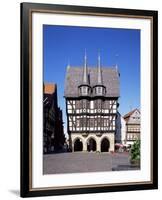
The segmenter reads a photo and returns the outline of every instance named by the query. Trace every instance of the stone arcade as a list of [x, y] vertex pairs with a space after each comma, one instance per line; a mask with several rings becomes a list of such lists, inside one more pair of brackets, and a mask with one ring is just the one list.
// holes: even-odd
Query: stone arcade
[[117, 66], [109, 67], [101, 67], [100, 56], [99, 54], [98, 58], [98, 62], [97, 67], [91, 67], [87, 66], [87, 58], [85, 54], [84, 61], [84, 67], [74, 67], [68, 66], [67, 69], [65, 84], [66, 114], [67, 112], [67, 129], [69, 136], [69, 146], [72, 151], [90, 151], [107, 152], [114, 151], [115, 138], [116, 126], [116, 117], [118, 104], [119, 92], [119, 74]]

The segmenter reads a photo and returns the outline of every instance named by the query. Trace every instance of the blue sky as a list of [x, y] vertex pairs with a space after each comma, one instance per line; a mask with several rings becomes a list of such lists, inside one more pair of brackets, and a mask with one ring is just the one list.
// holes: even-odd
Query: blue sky
[[96, 67], [97, 63], [97, 59], [98, 51], [100, 51], [101, 61], [101, 65], [106, 67], [118, 64], [117, 65], [120, 73], [120, 85], [119, 112], [123, 115], [130, 111], [130, 109], [139, 108], [140, 110], [140, 30], [130, 29], [99, 28], [79, 27], [63, 26], [43, 25], [43, 52], [44, 74], [44, 82], [50, 82], [57, 83], [58, 93], [58, 101], [59, 105], [63, 111], [64, 117], [64, 121], [66, 124], [65, 107], [64, 90], [64, 86], [66, 70], [68, 63], [72, 66], [82, 66], [84, 62], [84, 58], [85, 48], [87, 53], [88, 65]]

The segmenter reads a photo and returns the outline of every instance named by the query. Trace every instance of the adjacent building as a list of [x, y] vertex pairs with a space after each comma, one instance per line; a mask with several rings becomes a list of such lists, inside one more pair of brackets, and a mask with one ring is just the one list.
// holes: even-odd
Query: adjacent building
[[43, 152], [45, 153], [49, 153], [54, 152], [54, 151], [59, 149], [63, 146], [65, 139], [63, 129], [62, 112], [58, 106], [57, 93], [57, 85], [55, 84], [44, 84], [43, 87], [43, 128]]
[[118, 112], [117, 111], [116, 124], [116, 128], [115, 139], [115, 143], [119, 143], [123, 145], [127, 144], [126, 143], [126, 123], [124, 119], [120, 113]]
[[135, 109], [131, 111], [125, 115], [124, 115], [123, 119], [124, 118], [126, 125], [125, 123], [126, 129], [126, 144], [128, 145], [132, 145], [136, 140], [140, 139], [140, 111], [137, 109]]
[[67, 124], [67, 129], [69, 136], [69, 146], [72, 151], [92, 151], [105, 152], [114, 151], [115, 138], [116, 126], [116, 121], [118, 105], [119, 91], [119, 74], [118, 70], [116, 66], [112, 67], [101, 67], [100, 56], [98, 56], [98, 60], [97, 67], [89, 67], [87, 64], [87, 58], [85, 54], [84, 61], [84, 67], [74, 67], [68, 66], [67, 69], [65, 84], [65, 98], [66, 102]]
[[140, 139], [140, 111], [137, 109], [135, 109], [131, 111], [123, 116], [118, 112], [117, 114], [116, 123], [116, 128], [115, 141], [118, 145], [119, 144], [123, 145], [127, 147], [127, 146], [131, 146], [136, 140]]

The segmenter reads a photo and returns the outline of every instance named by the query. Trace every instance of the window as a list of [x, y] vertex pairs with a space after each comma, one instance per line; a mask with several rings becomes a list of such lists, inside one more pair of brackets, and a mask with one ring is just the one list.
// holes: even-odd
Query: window
[[97, 100], [94, 100], [94, 108], [97, 109]]
[[84, 126], [83, 125], [83, 120], [84, 119], [80, 118], [80, 127]]
[[90, 101], [87, 100], [86, 103], [87, 109], [91, 108], [90, 107]]
[[103, 95], [105, 92], [105, 88], [102, 87], [102, 86], [98, 86], [94, 88], [94, 93], [97, 95]]
[[90, 123], [90, 119], [88, 117], [86, 121], [87, 123], [87, 127], [89, 127]]
[[105, 109], [109, 109], [109, 106], [110, 102], [109, 101], [105, 101], [104, 104]]
[[84, 86], [83, 89], [83, 94], [87, 94], [87, 87]]
[[101, 100], [98, 100], [98, 109], [101, 109], [102, 106], [100, 105], [102, 105]]
[[76, 121], [76, 126], [79, 127], [80, 125], [80, 120], [78, 118]]
[[104, 119], [104, 124], [105, 128], [107, 125], [107, 121], [108, 120]]
[[101, 120], [102, 119], [98, 118], [98, 125], [100, 128], [101, 124]]
[[[83, 99], [81, 104], [80, 107], [81, 108], [82, 107], [82, 109], [89, 109], [90, 107], [90, 101], [89, 101], [85, 99]], [[81, 106], [81, 105], [82, 105], [83, 106]]]
[[82, 100], [82, 105], [83, 109], [86, 109], [86, 100]]
[[89, 90], [88, 86], [81, 86], [79, 89], [79, 94], [82, 95], [88, 95], [89, 91], [90, 93], [90, 88]]
[[97, 119], [94, 119], [94, 124], [96, 128], [97, 126]]
[[90, 127], [94, 127], [94, 119], [90, 119]]
[[100, 87], [98, 87], [98, 94], [102, 94], [102, 88]]
[[87, 123], [87, 119], [85, 118], [81, 119], [83, 120], [83, 127], [86, 127]]
[[95, 100], [94, 103], [94, 108], [97, 109], [102, 109], [102, 102], [99, 98], [99, 100]]
[[76, 109], [80, 109], [80, 101], [78, 99], [76, 102]]

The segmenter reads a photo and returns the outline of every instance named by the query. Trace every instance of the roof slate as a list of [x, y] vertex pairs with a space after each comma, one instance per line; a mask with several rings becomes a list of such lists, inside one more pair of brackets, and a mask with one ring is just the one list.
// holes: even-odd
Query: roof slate
[[[64, 93], [65, 97], [78, 97], [78, 87], [81, 83], [82, 84], [83, 71], [83, 67], [68, 67], [67, 69], [65, 81], [65, 89]], [[103, 84], [106, 88], [106, 97], [119, 97], [120, 94], [119, 89], [119, 73], [116, 67], [102, 67], [102, 74]], [[88, 74], [90, 82], [90, 86], [92, 87], [96, 85], [97, 83], [97, 67], [88, 67]]]

